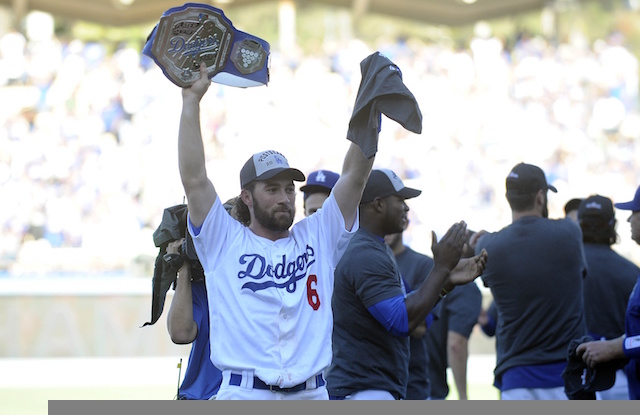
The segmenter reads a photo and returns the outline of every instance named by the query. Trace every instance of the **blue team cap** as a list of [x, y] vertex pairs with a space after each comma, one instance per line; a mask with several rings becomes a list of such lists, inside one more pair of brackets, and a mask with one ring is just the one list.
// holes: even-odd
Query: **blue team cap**
[[306, 184], [299, 189], [304, 193], [304, 200], [311, 194], [320, 192], [329, 193], [337, 182], [340, 176], [339, 174], [328, 170], [318, 170], [308, 174]]

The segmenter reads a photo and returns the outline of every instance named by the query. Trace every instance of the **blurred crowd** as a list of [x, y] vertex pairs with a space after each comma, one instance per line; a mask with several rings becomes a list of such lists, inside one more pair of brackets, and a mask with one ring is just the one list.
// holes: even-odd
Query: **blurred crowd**
[[[360, 61], [378, 49], [401, 68], [404, 82], [415, 95], [423, 115], [423, 134], [411, 134], [394, 122], [383, 119], [376, 167], [388, 167], [400, 174], [407, 185], [424, 191], [421, 196], [411, 201], [410, 226], [405, 239], [416, 250], [430, 254], [431, 229], [440, 235], [455, 221], [466, 219], [470, 229], [497, 230], [510, 223], [510, 210], [504, 198], [504, 179], [512, 166], [521, 161], [539, 165], [559, 191], [549, 199], [550, 217], [563, 217], [562, 207], [569, 199], [599, 193], [618, 201], [629, 197], [640, 183], [640, 146], [634, 145], [640, 135], [640, 114], [638, 106], [638, 59], [625, 47], [624, 38], [617, 33], [591, 43], [578, 34], [559, 44], [523, 33], [509, 40], [494, 38], [488, 25], [479, 24], [474, 36], [464, 47], [427, 43], [416, 39], [382, 40], [371, 46], [357, 40], [325, 45], [323, 53], [295, 58], [281, 56], [273, 45], [269, 86], [243, 89], [214, 84], [202, 103], [208, 171], [223, 201], [239, 193], [238, 171], [251, 153], [270, 148], [281, 150], [293, 165], [307, 173], [320, 168], [340, 171], [347, 127], [360, 80]], [[30, 37], [10, 30], [0, 36], [0, 205], [0, 273], [17, 276], [55, 271], [96, 272], [119, 270], [149, 276], [157, 250], [151, 236], [160, 222], [164, 208], [184, 202], [177, 166], [177, 134], [182, 92], [166, 78], [154, 62], [140, 53], [141, 47], [91, 43], [48, 36]], [[618, 217], [621, 242], [613, 247], [632, 259], [625, 213]]]

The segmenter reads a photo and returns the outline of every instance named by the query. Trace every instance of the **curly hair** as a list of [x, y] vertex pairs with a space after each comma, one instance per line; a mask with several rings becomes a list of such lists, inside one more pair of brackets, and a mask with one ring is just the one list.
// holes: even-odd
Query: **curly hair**
[[240, 196], [235, 196], [223, 204], [228, 213], [242, 224], [245, 226], [249, 226], [250, 222], [250, 215], [249, 210], [245, 203], [242, 200]]
[[602, 244], [610, 246], [614, 244], [618, 241], [619, 237], [617, 234], [615, 229], [616, 223], [615, 219], [608, 220], [598, 216], [586, 215], [579, 218], [579, 223], [582, 230], [583, 238], [583, 242], [587, 243]]

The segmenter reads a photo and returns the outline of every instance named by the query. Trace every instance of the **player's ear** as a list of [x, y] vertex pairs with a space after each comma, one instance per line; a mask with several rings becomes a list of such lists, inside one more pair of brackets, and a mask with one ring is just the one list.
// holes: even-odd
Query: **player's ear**
[[240, 195], [240, 197], [244, 203], [247, 207], [252, 207], [253, 205], [252, 197], [252, 193], [250, 192], [246, 189], [242, 189]]
[[371, 203], [371, 204], [377, 212], [381, 212], [385, 208], [386, 204], [386, 198], [384, 198], [376, 197]]

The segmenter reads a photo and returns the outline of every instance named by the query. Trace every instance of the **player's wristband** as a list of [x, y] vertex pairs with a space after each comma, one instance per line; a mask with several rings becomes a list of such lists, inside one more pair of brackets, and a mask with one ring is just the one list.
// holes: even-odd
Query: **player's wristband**
[[446, 297], [446, 295], [451, 291], [448, 291], [444, 288], [442, 288], [440, 294], [439, 293], [439, 298], [442, 299]]

